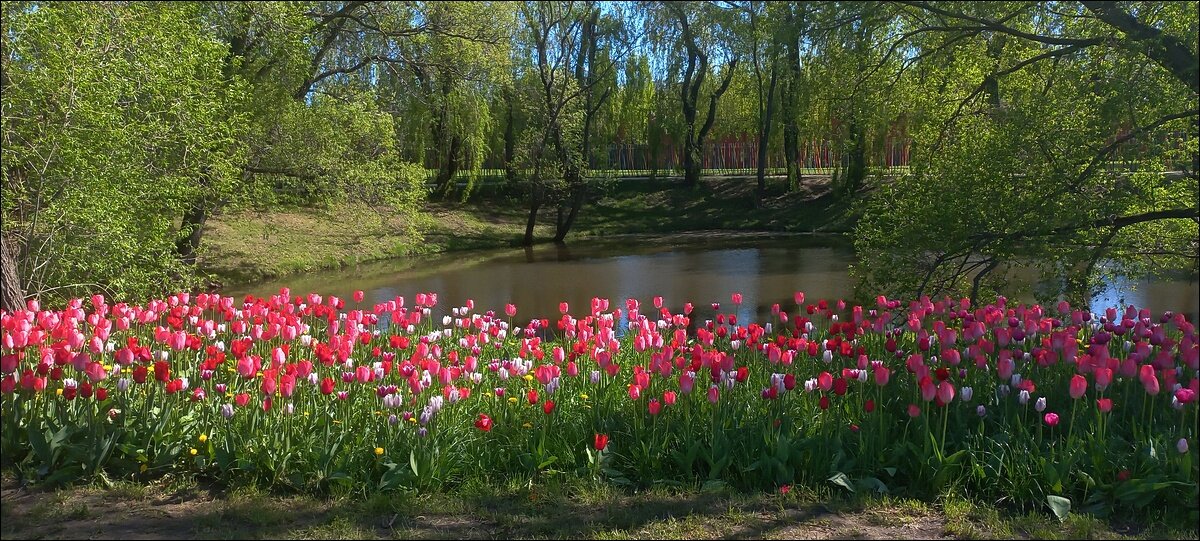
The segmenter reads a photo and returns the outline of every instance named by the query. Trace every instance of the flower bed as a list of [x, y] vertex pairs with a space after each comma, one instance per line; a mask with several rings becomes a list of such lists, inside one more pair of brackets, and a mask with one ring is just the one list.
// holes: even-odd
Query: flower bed
[[102, 296], [73, 301], [62, 310], [28, 309], [2, 315], [3, 460], [27, 478], [54, 483], [90, 477], [143, 479], [174, 471], [323, 492], [332, 488], [439, 490], [471, 480], [571, 474], [623, 485], [680, 484], [788, 491], [794, 484], [934, 497], [947, 491], [1025, 506], [1048, 504], [1060, 516], [1071, 508], [1097, 513], [1155, 505], [1197, 509], [1196, 404], [1200, 351], [1193, 324], [1180, 315], [1127, 307], [1094, 314], [1060, 303], [1052, 309], [998, 302], [977, 308], [956, 300], [901, 302], [880, 297], [874, 307], [848, 306], [843, 302], [806, 304], [801, 292], [790, 309], [773, 306], [770, 322], [738, 322], [736, 293], [731, 314], [714, 302], [715, 320], [694, 321], [690, 303], [674, 313], [657, 297], [647, 307], [632, 298], [619, 307], [597, 298], [577, 316], [563, 303], [559, 319], [520, 321], [512, 304], [499, 313], [477, 311], [472, 302], [446, 310], [434, 293], [363, 306], [361, 291], [353, 302], [312, 294], [293, 296], [286, 289], [268, 299], [179, 294], [142, 305], [108, 304]]

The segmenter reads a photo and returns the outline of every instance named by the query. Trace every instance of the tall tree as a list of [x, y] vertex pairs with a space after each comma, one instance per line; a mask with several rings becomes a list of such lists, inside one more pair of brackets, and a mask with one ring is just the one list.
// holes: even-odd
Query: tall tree
[[[683, 136], [684, 149], [683, 157], [686, 186], [695, 186], [698, 182], [703, 164], [704, 143], [716, 120], [719, 101], [728, 89], [736, 71], [739, 58], [732, 46], [733, 9], [725, 9], [709, 3], [685, 2], [648, 4], [647, 24], [651, 27], [650, 36], [655, 45], [666, 54], [682, 56], [682, 61], [670, 63], [672, 76], [678, 76], [680, 103], [685, 132]], [[725, 61], [721, 66], [720, 81], [714, 86], [704, 86], [710, 75], [717, 76], [713, 62], [714, 56]], [[702, 101], [702, 94], [709, 99]]]
[[[911, 174], [884, 186], [866, 204], [855, 236], [867, 287], [890, 293], [964, 293], [974, 298], [1004, 286], [1007, 274], [999, 271], [1016, 264], [1035, 265], [1051, 277], [1065, 273], [1072, 278], [1048, 293], [1083, 301], [1105, 273], [1196, 269], [1199, 210], [1195, 144], [1199, 111], [1196, 107], [1197, 21], [1193, 8], [1171, 3], [1149, 3], [1135, 15], [1112, 3], [1006, 3], [970, 4], [903, 2], [900, 27], [885, 48], [905, 57], [906, 74], [927, 92], [913, 94], [915, 149]], [[1138, 163], [1136, 172], [1120, 164]]]

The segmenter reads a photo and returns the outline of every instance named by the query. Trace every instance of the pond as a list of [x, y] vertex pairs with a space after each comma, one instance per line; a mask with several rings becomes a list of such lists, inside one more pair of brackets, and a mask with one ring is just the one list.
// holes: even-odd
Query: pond
[[[611, 308], [623, 307], [626, 297], [640, 300], [644, 314], [653, 309], [652, 297], [662, 295], [665, 307], [678, 312], [686, 301], [693, 303], [699, 318], [713, 317], [712, 303], [718, 302], [723, 313], [732, 312], [731, 293], [744, 295], [737, 317], [768, 322], [773, 303], [794, 311], [793, 292], [804, 291], [809, 302], [852, 298], [855, 284], [847, 269], [855, 261], [850, 239], [842, 236], [694, 233], [665, 236], [621, 236], [598, 240], [577, 241], [565, 246], [545, 244], [526, 249], [518, 248], [456, 253], [398, 259], [226, 288], [223, 294], [267, 296], [286, 286], [296, 295], [313, 291], [350, 300], [354, 290], [365, 291], [364, 307], [403, 296], [411, 306], [413, 295], [422, 292], [438, 293], [440, 307], [462, 306], [472, 298], [478, 312], [494, 309], [501, 314], [508, 302], [518, 306], [517, 321], [558, 317], [560, 302], [568, 302], [572, 314], [588, 313], [591, 297], [609, 298]], [[1121, 278], [1110, 282], [1091, 304], [1096, 313], [1113, 304], [1144, 306], [1159, 314], [1165, 309], [1185, 313], [1193, 322], [1200, 311], [1200, 286], [1195, 275], [1164, 279]], [[1031, 289], [1010, 294], [1010, 299], [1031, 302], [1035, 300]]]

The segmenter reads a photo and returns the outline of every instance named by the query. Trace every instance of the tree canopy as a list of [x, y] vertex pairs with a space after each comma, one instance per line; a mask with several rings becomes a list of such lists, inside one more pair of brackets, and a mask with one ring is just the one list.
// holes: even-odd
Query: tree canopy
[[[1072, 276], [1052, 293], [1083, 297], [1105, 273], [1197, 269], [1198, 17], [1193, 5], [1175, 2], [862, 2], [722, 0], [689, 2], [357, 2], [6, 2], [2, 11], [3, 306], [16, 306], [25, 295], [142, 294], [203, 284], [195, 264], [210, 216], [231, 209], [355, 202], [416, 219], [428, 198], [464, 200], [474, 196], [483, 170], [503, 170], [503, 185], [527, 206], [527, 245], [539, 220], [553, 220], [555, 241], [563, 242], [592, 199], [614, 152], [637, 148], [649, 176], [677, 174], [694, 186], [714, 145], [734, 143], [756, 149], [758, 201], [765, 196], [767, 172], [787, 176], [787, 190], [799, 190], [813, 152], [833, 153], [832, 195], [861, 217], [853, 236], [864, 290], [890, 294], [982, 293], [1002, 290], [1013, 266], [1036, 265], [1048, 276]], [[908, 168], [883, 171], [885, 150], [897, 140], [912, 148]]]

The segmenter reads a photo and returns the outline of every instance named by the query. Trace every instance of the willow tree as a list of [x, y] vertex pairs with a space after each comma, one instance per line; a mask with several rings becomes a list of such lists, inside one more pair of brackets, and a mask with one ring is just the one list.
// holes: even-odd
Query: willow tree
[[2, 60], [3, 183], [2, 202], [3, 308], [14, 309], [26, 295], [57, 298], [100, 291], [115, 295], [144, 294], [190, 283], [191, 272], [177, 258], [176, 241], [180, 233], [175, 224], [196, 199], [229, 192], [238, 181], [242, 150], [231, 143], [241, 137], [243, 86], [219, 84], [224, 47], [208, 35], [199, 21], [198, 7], [191, 4], [147, 4], [5, 3], [3, 7]]
[[906, 58], [906, 74], [921, 91], [912, 93], [914, 150], [911, 174], [881, 188], [865, 203], [855, 237], [866, 287], [888, 294], [965, 293], [973, 297], [1002, 288], [1008, 275], [994, 271], [1018, 264], [1037, 266], [1049, 276], [1070, 275], [1056, 293], [1084, 300], [1106, 272], [1135, 273], [1197, 267], [1197, 116], [1197, 23], [1194, 6], [1165, 2], [1141, 2], [1135, 15], [1112, 2], [956, 4], [905, 2], [895, 40], [884, 47]]

